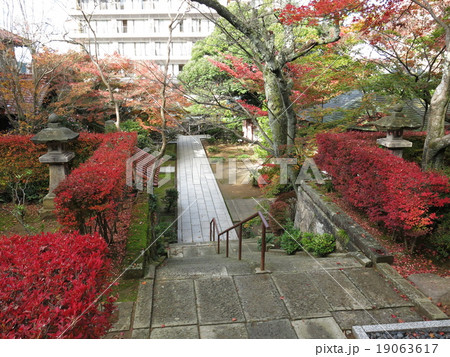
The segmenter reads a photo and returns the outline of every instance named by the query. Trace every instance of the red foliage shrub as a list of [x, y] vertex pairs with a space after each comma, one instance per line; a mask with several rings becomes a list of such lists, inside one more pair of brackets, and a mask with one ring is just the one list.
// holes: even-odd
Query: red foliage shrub
[[317, 136], [319, 150], [315, 159], [320, 168], [332, 176], [334, 186], [347, 202], [366, 213], [371, 221], [378, 223], [383, 223], [386, 228], [404, 237], [417, 237], [428, 233], [437, 216], [432, 209], [436, 207], [441, 207], [450, 202], [448, 195], [450, 188], [447, 177], [431, 172], [422, 172], [418, 165], [395, 156], [387, 151], [376, 147], [375, 142], [364, 140], [367, 134], [345, 133], [347, 134], [322, 134]]
[[0, 338], [97, 338], [105, 334], [110, 327], [109, 319], [113, 310], [113, 299], [107, 286], [111, 264], [110, 260], [106, 257], [108, 247], [99, 235], [87, 235], [55, 233], [32, 236], [22, 236], [0, 237]]
[[269, 210], [269, 225], [272, 231], [275, 235], [279, 235], [283, 230], [284, 226], [287, 222], [291, 216], [290, 211], [290, 206], [287, 202], [279, 201], [271, 204]]
[[89, 160], [74, 170], [58, 187], [55, 191], [56, 195], [55, 201], [58, 220], [62, 225], [71, 230], [77, 230], [83, 233], [99, 232], [108, 243], [112, 243], [113, 235], [116, 230], [116, 223], [120, 206], [126, 193], [126, 162], [132, 153], [137, 141], [136, 133], [113, 133], [107, 135], [104, 141]]
[[[0, 135], [0, 194], [8, 191], [8, 186], [18, 181], [23, 185], [27, 180], [29, 189], [26, 194], [31, 194], [44, 193], [48, 188], [49, 173], [48, 166], [39, 162], [38, 158], [47, 152], [46, 145], [35, 145], [30, 141], [31, 135]], [[78, 140], [69, 144], [68, 149], [75, 152], [75, 158], [70, 164], [71, 167], [75, 167], [89, 158], [102, 141], [104, 135], [100, 134], [81, 133]]]

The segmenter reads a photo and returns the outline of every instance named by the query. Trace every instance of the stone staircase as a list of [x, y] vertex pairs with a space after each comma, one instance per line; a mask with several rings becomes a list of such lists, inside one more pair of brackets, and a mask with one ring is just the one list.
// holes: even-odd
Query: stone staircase
[[267, 256], [267, 268], [272, 274], [256, 274], [255, 270], [259, 265], [260, 253], [254, 240], [244, 241], [243, 258], [240, 262], [237, 258], [237, 242], [231, 242], [230, 258], [216, 254], [216, 243], [174, 244], [170, 246], [168, 258], [142, 281], [131, 324], [133, 338], [341, 338], [351, 336], [351, 326], [356, 325], [399, 322], [396, 320], [413, 321], [422, 320], [421, 316], [414, 310], [412, 302], [401, 296], [382, 275], [372, 268], [366, 268], [350, 254], [345, 253], [333, 254], [325, 258], [314, 258], [302, 252], [290, 257], [280, 252], [270, 252]]

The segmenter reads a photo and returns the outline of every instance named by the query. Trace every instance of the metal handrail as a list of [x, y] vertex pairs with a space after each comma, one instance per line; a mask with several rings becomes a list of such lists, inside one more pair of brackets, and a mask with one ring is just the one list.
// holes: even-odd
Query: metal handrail
[[224, 234], [226, 234], [226, 257], [229, 257], [229, 232], [233, 229], [239, 228], [238, 237], [239, 241], [238, 258], [240, 261], [242, 257], [242, 228], [243, 224], [259, 216], [261, 220], [261, 227], [262, 231], [261, 236], [261, 261], [260, 270], [265, 272], [265, 263], [266, 241], [266, 230], [269, 226], [266, 219], [260, 211], [252, 215], [229, 228], [219, 233], [219, 231], [216, 219], [214, 217], [210, 222], [210, 241], [215, 241], [216, 234], [217, 232], [218, 246], [217, 253], [220, 254], [220, 237]]

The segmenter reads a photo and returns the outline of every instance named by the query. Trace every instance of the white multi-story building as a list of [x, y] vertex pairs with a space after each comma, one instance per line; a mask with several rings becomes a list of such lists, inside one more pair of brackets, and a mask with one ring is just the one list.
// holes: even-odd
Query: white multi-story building
[[[200, 12], [190, 6], [187, 1], [179, 0], [75, 0], [75, 7], [70, 13], [76, 23], [70, 37], [84, 44], [94, 53], [95, 49], [100, 56], [116, 52], [133, 60], [152, 60], [160, 64], [164, 63], [167, 57], [167, 45], [169, 37], [169, 22], [179, 14], [183, 15], [177, 27], [172, 31], [171, 55], [169, 72], [174, 75], [178, 74], [191, 57], [191, 50], [195, 42], [206, 37], [213, 31], [214, 23], [203, 16], [201, 12], [215, 16], [206, 6], [199, 7]], [[87, 17], [96, 36], [96, 41], [84, 17], [83, 12]], [[226, 4], [228, 0], [223, 0], [222, 3]]]

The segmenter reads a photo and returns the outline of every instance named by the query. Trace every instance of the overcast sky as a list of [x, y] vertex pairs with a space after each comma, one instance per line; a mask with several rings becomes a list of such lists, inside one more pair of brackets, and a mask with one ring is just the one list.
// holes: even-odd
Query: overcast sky
[[68, 46], [60, 42], [55, 42], [54, 40], [61, 38], [69, 18], [68, 12], [70, 8], [74, 6], [75, 0], [0, 0], [0, 27], [19, 34], [27, 34], [34, 39], [38, 39], [50, 47], [61, 50], [65, 50]]

